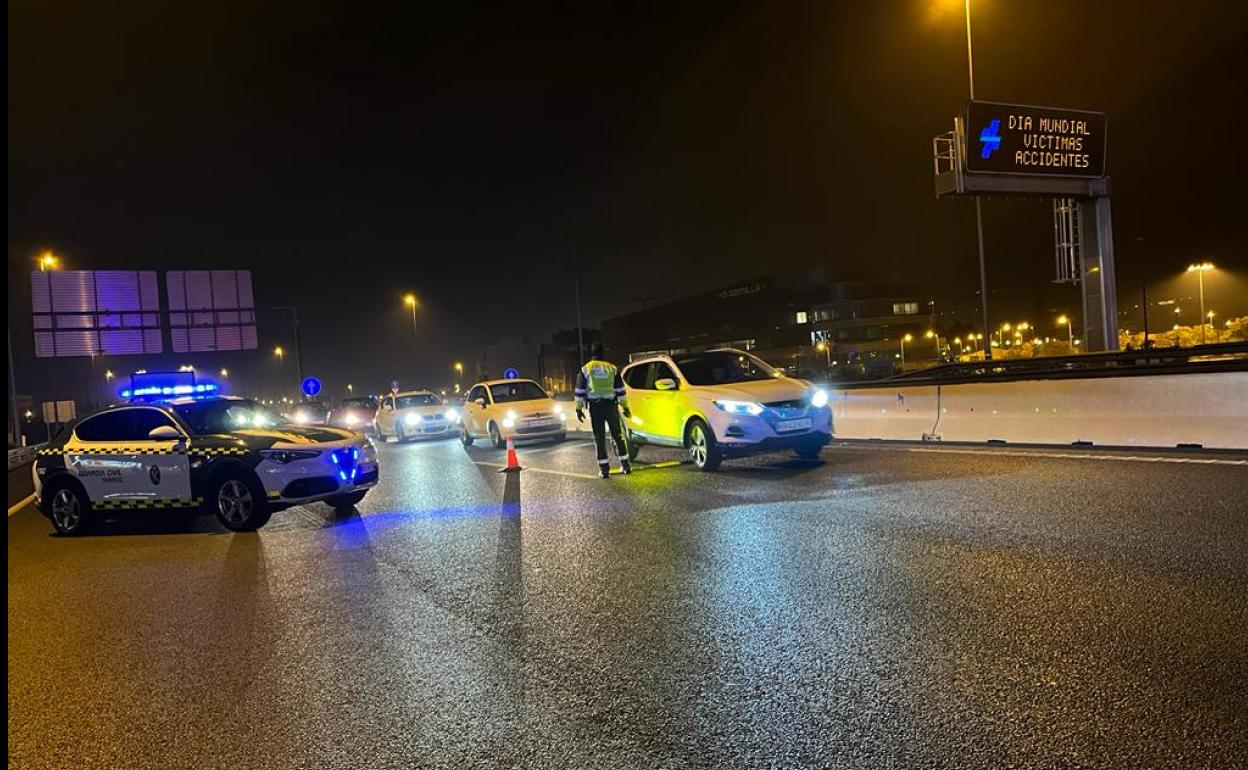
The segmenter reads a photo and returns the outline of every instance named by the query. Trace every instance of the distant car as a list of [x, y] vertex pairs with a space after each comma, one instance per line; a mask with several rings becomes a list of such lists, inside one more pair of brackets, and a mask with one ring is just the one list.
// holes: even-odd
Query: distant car
[[282, 415], [290, 422], [297, 425], [321, 425], [326, 424], [328, 409], [323, 401], [305, 401], [293, 405]]
[[213, 512], [224, 527], [238, 532], [263, 527], [275, 510], [319, 500], [341, 510], [358, 504], [379, 480], [379, 468], [373, 444], [359, 433], [323, 427], [305, 427], [287, 423], [255, 401], [231, 397], [173, 399], [167, 402], [128, 404], [95, 412], [64, 431], [39, 451], [32, 469], [37, 505], [60, 534], [75, 535], [83, 532], [102, 511], [202, 507]]
[[568, 411], [561, 405], [556, 403], [544, 389], [534, 381], [525, 379], [489, 380], [475, 385], [469, 391], [465, 401], [460, 429], [460, 439], [465, 446], [471, 446], [476, 438], [487, 438], [495, 448], [504, 448], [508, 437], [521, 440], [550, 438], [561, 442], [566, 436]]
[[834, 431], [827, 393], [802, 380], [791, 378], [746, 351], [727, 348], [697, 353], [643, 359], [624, 368], [621, 373], [633, 417], [626, 421], [632, 455], [644, 444], [684, 447], [696, 468], [714, 471], [725, 457], [759, 452], [791, 450], [803, 458], [817, 458]]
[[412, 439], [446, 437], [455, 435], [455, 427], [459, 419], [459, 411], [443, 404], [442, 400], [432, 392], [420, 390], [397, 393], [384, 396], [376, 413], [375, 426], [377, 436], [384, 440], [392, 436], [401, 443]]
[[370, 433], [374, 431], [374, 424], [378, 407], [378, 398], [371, 396], [344, 398], [335, 403], [328, 413], [326, 422], [329, 426]]

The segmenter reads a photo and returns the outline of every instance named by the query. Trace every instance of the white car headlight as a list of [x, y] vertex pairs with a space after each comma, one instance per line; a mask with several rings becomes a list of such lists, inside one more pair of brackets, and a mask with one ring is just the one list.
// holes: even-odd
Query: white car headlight
[[721, 410], [733, 414], [745, 414], [753, 416], [757, 416], [763, 412], [764, 408], [761, 404], [754, 402], [723, 400], [725, 401], [713, 401], [714, 405]]
[[446, 410], [445, 415], [446, 419], [451, 422], [456, 422], [459, 418], [459, 413], [454, 408], [450, 408]]
[[404, 419], [406, 424], [411, 425], [415, 425], [420, 423], [423, 419], [421, 415], [414, 413], [408, 413]]
[[506, 419], [512, 420], [512, 421], [516, 420], [517, 416], [514, 410], [508, 410], [505, 415]]
[[359, 423], [359, 419], [353, 414], [348, 414], [345, 418], [344, 422], [348, 426], [354, 426]]
[[813, 407], [823, 407], [827, 405], [829, 400], [828, 393], [822, 389], [816, 389], [810, 398], [810, 402]]
[[299, 411], [292, 414], [292, 420], [295, 424], [304, 425], [308, 424], [311, 419], [309, 414], [305, 412]]
[[554, 413], [558, 414], [562, 414], [564, 410], [561, 404], [555, 404], [553, 408]]

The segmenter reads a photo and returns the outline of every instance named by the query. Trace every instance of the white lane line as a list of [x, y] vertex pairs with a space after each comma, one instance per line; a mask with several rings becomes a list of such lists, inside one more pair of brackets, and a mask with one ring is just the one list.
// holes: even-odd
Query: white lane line
[[35, 499], [35, 495], [32, 493], [26, 498], [14, 505], [8, 508], [8, 516], [10, 517], [16, 513], [19, 510], [31, 502]]
[[1105, 460], [1136, 462], [1240, 466], [1248, 466], [1248, 460], [1241, 460], [1217, 458], [1124, 455], [1112, 454], [1033, 451], [1015, 451], [988, 449], [981, 450], [976, 449], [930, 448], [838, 445], [832, 448], [843, 449], [861, 449], [879, 451], [895, 451], [917, 453], [930, 453], [980, 456], [1035, 457], [1054, 459]]

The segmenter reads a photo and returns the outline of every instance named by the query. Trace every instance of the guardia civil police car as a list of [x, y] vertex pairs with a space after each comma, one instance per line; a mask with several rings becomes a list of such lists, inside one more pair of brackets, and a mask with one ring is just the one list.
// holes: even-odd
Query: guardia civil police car
[[215, 395], [209, 398], [181, 398], [155, 403], [133, 403], [106, 409], [82, 419], [40, 450], [33, 467], [36, 503], [60, 534], [80, 534], [100, 512], [109, 510], [201, 507], [213, 512], [224, 527], [239, 532], [263, 527], [274, 511], [297, 504], [321, 500], [336, 508], [348, 508], [360, 502], [380, 478], [374, 446], [360, 433], [334, 428], [292, 425], [252, 400]]

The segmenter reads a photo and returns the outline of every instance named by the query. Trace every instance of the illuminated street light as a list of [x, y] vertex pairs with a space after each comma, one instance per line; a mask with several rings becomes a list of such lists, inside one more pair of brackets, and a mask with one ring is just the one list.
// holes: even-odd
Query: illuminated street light
[[105, 374], [106, 382], [110, 381], [115, 377], [114, 373], [110, 370], [106, 370]]
[[349, 393], [353, 394], [353, 385], [349, 383], [346, 386], [346, 387]]
[[228, 369], [224, 368], [223, 368], [219, 370], [219, 374], [222, 378], [226, 378], [229, 374]]
[[416, 311], [418, 304], [416, 296], [412, 293], [408, 293], [404, 295], [403, 300], [404, 304], [409, 307], [411, 311], [413, 334], [413, 339], [415, 344], [417, 338]]
[[1188, 265], [1187, 273], [1195, 272], [1198, 277], [1199, 293], [1201, 328], [1201, 344], [1206, 344], [1204, 321], [1205, 317], [1203, 279], [1204, 274], [1215, 269], [1214, 265], [1209, 262]]
[[1073, 349], [1073, 326], [1070, 318], [1064, 314], [1058, 317], [1057, 322], [1058, 326], [1065, 324], [1068, 329], [1068, 341]]
[[38, 264], [41, 272], [56, 270], [59, 266], [59, 258], [54, 255], [54, 253], [49, 250], [40, 255], [38, 259]]
[[908, 333], [901, 338], [900, 351], [901, 368], [904, 372], [905, 360], [904, 355], [905, 343], [913, 340], [913, 336]]
[[821, 340], [815, 346], [817, 351], [825, 352], [825, 360], [827, 368], [830, 369], [831, 365], [830, 352], [831, 354], [830, 346], [825, 341]]

